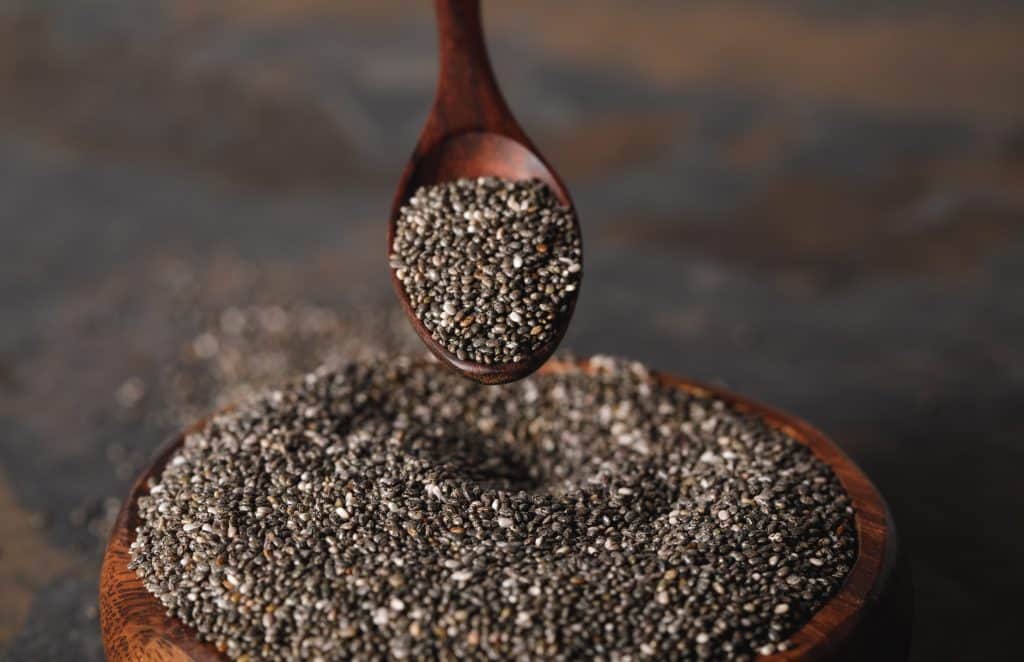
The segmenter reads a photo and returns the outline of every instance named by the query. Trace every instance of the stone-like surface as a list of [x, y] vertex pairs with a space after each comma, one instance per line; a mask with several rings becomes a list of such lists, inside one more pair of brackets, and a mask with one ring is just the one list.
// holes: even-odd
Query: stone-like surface
[[[488, 3], [485, 12], [498, 74], [517, 116], [572, 189], [586, 240], [587, 280], [565, 346], [578, 352], [626, 354], [663, 369], [717, 382], [802, 415], [831, 433], [867, 470], [890, 501], [913, 564], [918, 599], [915, 658], [997, 658], [1014, 645], [1012, 604], [1024, 538], [1009, 522], [1019, 521], [1024, 349], [1024, 58], [1019, 56], [1024, 13], [1009, 2], [874, 2], [851, 5], [805, 0], [625, 4], [601, 3]], [[427, 111], [435, 75], [429, 4], [366, 1], [12, 0], [0, 6], [0, 461], [10, 503], [0, 515], [7, 521], [44, 523], [35, 541], [69, 563], [60, 572], [37, 568], [0, 588], [3, 601], [45, 576], [32, 601], [10, 600], [0, 645], [11, 659], [100, 659], [95, 589], [104, 525], [138, 465], [180, 421], [214, 405], [215, 393], [370, 347], [408, 343], [387, 279], [384, 232], [388, 200]], [[289, 343], [274, 307], [326, 310], [317, 342]], [[5, 556], [16, 548], [0, 540], [0, 564], [23, 572]], [[244, 310], [246, 336], [238, 335], [232, 307]]]

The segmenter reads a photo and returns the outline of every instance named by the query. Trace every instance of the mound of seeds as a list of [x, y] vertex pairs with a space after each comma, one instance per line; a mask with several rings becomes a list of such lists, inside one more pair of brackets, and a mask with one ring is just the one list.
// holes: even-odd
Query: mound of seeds
[[274, 659], [391, 658], [745, 658], [786, 648], [786, 640], [839, 586], [856, 558], [851, 503], [831, 471], [796, 441], [718, 402], [658, 386], [640, 365], [596, 358], [592, 375], [574, 368], [562, 375], [539, 375], [505, 387], [480, 387], [433, 365], [400, 359], [321, 371], [216, 418], [187, 441], [139, 505], [140, 522], [130, 565], [168, 609], [232, 657], [257, 656]]
[[440, 344], [461, 359], [486, 364], [514, 363], [554, 338], [554, 320], [566, 311], [580, 281], [582, 262], [581, 243], [571, 209], [561, 204], [547, 185], [537, 180], [512, 181], [488, 177], [458, 180], [419, 189], [400, 211], [389, 261], [406, 292], [417, 317]]

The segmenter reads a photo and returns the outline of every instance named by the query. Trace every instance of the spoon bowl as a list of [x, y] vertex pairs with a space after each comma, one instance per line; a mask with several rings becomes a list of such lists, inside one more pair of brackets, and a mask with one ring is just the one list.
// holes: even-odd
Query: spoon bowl
[[[510, 137], [497, 133], [475, 131], [448, 137], [416, 161], [400, 185], [392, 211], [392, 218], [397, 219], [399, 209], [420, 187], [438, 184], [456, 179], [489, 176], [513, 180], [528, 179], [538, 179], [549, 186], [561, 203], [571, 206], [572, 202], [567, 191], [557, 177], [547, 166], [541, 157], [525, 145]], [[394, 228], [394, 219], [389, 227]]]
[[[387, 254], [391, 254], [400, 210], [419, 188], [459, 179], [489, 176], [512, 180], [538, 179], [549, 187], [561, 203], [572, 209], [573, 203], [562, 181], [532, 144], [511, 113], [498, 87], [489, 62], [483, 36], [478, 0], [435, 0], [439, 31], [441, 66], [436, 99], [413, 154], [405, 169], [394, 196], [387, 233]], [[397, 295], [414, 329], [430, 350], [441, 362], [467, 377], [486, 384], [499, 384], [518, 380], [536, 370], [552, 355], [565, 333], [575, 307], [578, 288], [569, 294], [563, 312], [555, 319], [552, 338], [517, 362], [489, 364], [460, 359], [437, 341], [416, 315], [402, 284], [392, 268], [391, 276]], [[577, 216], [572, 215], [577, 236], [581, 236]]]

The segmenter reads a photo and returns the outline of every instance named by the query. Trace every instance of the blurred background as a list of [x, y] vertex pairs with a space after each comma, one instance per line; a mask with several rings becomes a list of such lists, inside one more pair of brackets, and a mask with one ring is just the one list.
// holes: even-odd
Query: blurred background
[[[914, 659], [993, 659], [1013, 655], [1024, 549], [1020, 500], [1024, 420], [1024, 3], [992, 0], [777, 0], [484, 2], [484, 14], [495, 68], [515, 114], [573, 191], [586, 239], [586, 278], [566, 346], [579, 354], [622, 353], [659, 368], [726, 386], [805, 417], [838, 440], [872, 477], [891, 504], [917, 584]], [[97, 577], [106, 531], [134, 474], [168, 434], [200, 413], [258, 386], [310, 368], [380, 351], [423, 351], [401, 316], [387, 280], [384, 231], [392, 191], [431, 102], [436, 77], [434, 25], [427, 0], [2, 0], [0, 9], [0, 655], [12, 660], [100, 660], [103, 656], [96, 611]]]

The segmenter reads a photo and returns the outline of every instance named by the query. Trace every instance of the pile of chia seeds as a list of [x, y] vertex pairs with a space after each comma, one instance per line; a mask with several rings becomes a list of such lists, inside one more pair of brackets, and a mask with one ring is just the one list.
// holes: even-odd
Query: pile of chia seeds
[[582, 262], [581, 243], [571, 208], [561, 204], [547, 185], [537, 180], [512, 181], [490, 177], [462, 179], [419, 189], [399, 211], [390, 261], [417, 317], [438, 342], [458, 358], [484, 364], [515, 363], [554, 338], [556, 318], [565, 313], [580, 281]]
[[[167, 362], [162, 386], [165, 391], [172, 425], [187, 425], [215, 409], [250, 398], [259, 391], [319, 367], [336, 368], [354, 361], [368, 361], [382, 356], [422, 351], [422, 344], [409, 328], [408, 319], [397, 306], [382, 305], [381, 300], [346, 302], [329, 308], [299, 301], [284, 305], [233, 305], [207, 312], [199, 328], [178, 352], [178, 360]], [[382, 302], [393, 304], [393, 295], [386, 292]]]
[[838, 589], [855, 560], [856, 538], [851, 503], [830, 469], [794, 440], [725, 404], [658, 385], [640, 365], [601, 358], [558, 375], [538, 375], [505, 387], [480, 387], [433, 364], [401, 359], [357, 363], [313, 373], [283, 388], [265, 392], [193, 433], [138, 504], [140, 519], [130, 565], [167, 609], [232, 658], [309, 659], [366, 658], [586, 659], [743, 658], [785, 650], [788, 638]]

